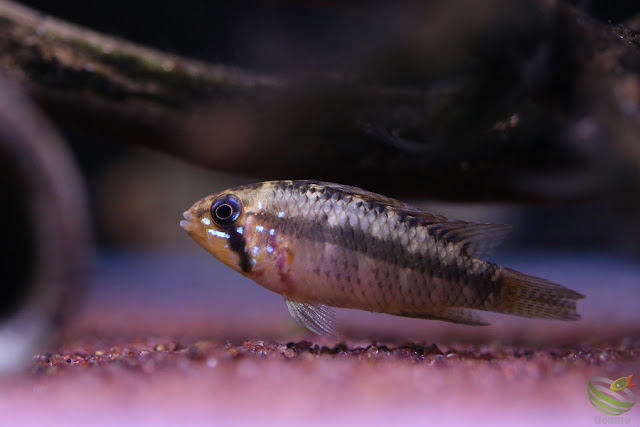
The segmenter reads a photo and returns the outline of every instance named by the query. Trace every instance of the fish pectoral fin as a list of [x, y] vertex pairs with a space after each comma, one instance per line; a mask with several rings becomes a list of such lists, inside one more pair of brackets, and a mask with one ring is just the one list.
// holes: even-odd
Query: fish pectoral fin
[[406, 313], [408, 312], [397, 313], [396, 315], [407, 317], [425, 319], [446, 321], [453, 323], [477, 326], [486, 326], [490, 324], [470, 310], [459, 308], [444, 308], [442, 309], [435, 309], [429, 312], [419, 313]]
[[286, 296], [284, 298], [291, 316], [293, 317], [297, 324], [319, 335], [329, 338], [337, 338], [339, 335], [336, 326], [336, 321], [334, 311], [329, 307], [324, 305], [304, 302], [293, 299]]

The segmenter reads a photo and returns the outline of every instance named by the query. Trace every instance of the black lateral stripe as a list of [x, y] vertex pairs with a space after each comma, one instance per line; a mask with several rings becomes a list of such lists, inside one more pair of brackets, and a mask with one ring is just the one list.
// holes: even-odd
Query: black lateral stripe
[[246, 250], [246, 241], [243, 235], [237, 232], [236, 227], [229, 227], [224, 231], [230, 236], [229, 239], [230, 248], [239, 256], [241, 270], [245, 273], [248, 273], [252, 271], [249, 254]]
[[363, 230], [350, 227], [338, 226], [331, 226], [325, 221], [310, 221], [301, 216], [286, 216], [282, 219], [265, 212], [262, 217], [270, 224], [277, 224], [278, 229], [284, 234], [288, 234], [300, 239], [337, 245], [379, 262], [390, 264], [402, 269], [411, 269], [417, 272], [421, 272], [427, 276], [453, 280], [452, 276], [455, 270], [466, 276], [464, 280], [471, 281], [479, 281], [488, 285], [478, 289], [479, 293], [487, 293], [495, 292], [498, 285], [490, 280], [491, 275], [495, 272], [496, 266], [490, 263], [486, 263], [486, 268], [477, 272], [462, 271], [462, 265], [448, 265], [438, 259], [433, 259], [427, 255], [419, 252], [415, 253], [408, 250], [402, 245], [398, 239], [382, 239], [364, 232]]

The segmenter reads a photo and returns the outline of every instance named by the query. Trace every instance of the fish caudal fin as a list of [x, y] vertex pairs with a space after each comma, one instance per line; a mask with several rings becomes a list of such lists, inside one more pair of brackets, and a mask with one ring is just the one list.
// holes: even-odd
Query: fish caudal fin
[[503, 267], [502, 271], [503, 289], [501, 296], [495, 307], [489, 310], [496, 312], [534, 318], [545, 318], [563, 320], [577, 320], [581, 317], [576, 311], [576, 300], [584, 298], [584, 295], [560, 285], [544, 279], [528, 275]]

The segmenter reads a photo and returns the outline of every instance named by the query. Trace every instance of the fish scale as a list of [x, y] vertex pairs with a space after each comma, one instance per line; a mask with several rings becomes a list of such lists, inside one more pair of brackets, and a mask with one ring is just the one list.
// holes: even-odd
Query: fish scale
[[404, 316], [447, 321], [472, 325], [487, 324], [470, 309], [491, 311], [527, 317], [577, 320], [576, 302], [582, 295], [563, 286], [482, 260], [483, 251], [495, 247], [509, 230], [508, 226], [472, 223], [434, 215], [390, 198], [353, 187], [315, 181], [272, 181], [231, 189], [203, 198], [186, 211], [181, 226], [203, 247], [226, 264], [268, 289], [283, 295], [291, 314], [298, 323], [321, 335], [333, 335], [337, 332], [329, 306], [358, 309]]

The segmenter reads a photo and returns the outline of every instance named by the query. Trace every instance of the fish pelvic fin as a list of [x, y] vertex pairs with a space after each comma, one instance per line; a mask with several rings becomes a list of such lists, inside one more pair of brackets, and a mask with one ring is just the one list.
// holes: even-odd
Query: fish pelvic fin
[[439, 320], [459, 324], [478, 326], [486, 326], [490, 324], [472, 311], [470, 310], [454, 307], [449, 308], [433, 309], [428, 312], [418, 313], [405, 312], [395, 313], [395, 315], [406, 317], [415, 318], [434, 320]]
[[580, 316], [576, 311], [576, 301], [585, 297], [585, 296], [568, 288], [544, 279], [522, 273], [503, 267], [502, 271], [503, 289], [495, 307], [487, 308], [491, 311], [531, 318], [543, 318], [563, 320], [580, 320]]
[[307, 329], [316, 334], [329, 338], [338, 338], [339, 334], [336, 325], [336, 321], [334, 311], [329, 307], [324, 305], [305, 302], [297, 300], [284, 296], [289, 312], [297, 324]]

